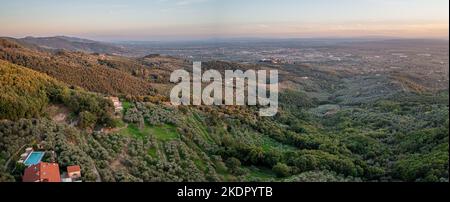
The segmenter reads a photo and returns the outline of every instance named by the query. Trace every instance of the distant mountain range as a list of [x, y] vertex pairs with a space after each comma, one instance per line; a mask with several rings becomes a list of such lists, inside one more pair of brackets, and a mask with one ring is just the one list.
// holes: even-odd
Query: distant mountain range
[[78, 38], [74, 37], [61, 36], [57, 36], [53, 37], [26, 37], [17, 40], [25, 43], [33, 44], [45, 49], [62, 49], [70, 51], [79, 51], [91, 53], [105, 53], [122, 55], [127, 53], [128, 51], [123, 47], [108, 43], [101, 42]]

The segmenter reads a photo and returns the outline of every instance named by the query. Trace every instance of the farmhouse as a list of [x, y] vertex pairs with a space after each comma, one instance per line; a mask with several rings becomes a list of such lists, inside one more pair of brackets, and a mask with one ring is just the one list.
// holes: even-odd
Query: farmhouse
[[33, 165], [25, 169], [25, 172], [23, 176], [23, 182], [61, 182], [61, 179], [59, 169], [59, 165], [55, 163], [48, 163], [40, 162], [39, 164]]
[[65, 173], [61, 176], [62, 178], [62, 182], [81, 182], [81, 170], [80, 166], [68, 166], [67, 169], [67, 173]]
[[120, 101], [118, 97], [109, 97], [109, 98], [113, 103], [115, 110], [116, 113], [120, 113], [123, 109], [122, 103]]

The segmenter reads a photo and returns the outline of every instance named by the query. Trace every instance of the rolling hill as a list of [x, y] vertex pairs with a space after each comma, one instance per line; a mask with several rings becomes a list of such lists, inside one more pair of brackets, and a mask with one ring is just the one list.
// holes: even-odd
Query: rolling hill
[[119, 55], [124, 54], [128, 52], [125, 48], [117, 46], [112, 44], [84, 39], [72, 37], [60, 36], [53, 37], [28, 37], [17, 39], [25, 43], [33, 44], [45, 49], [57, 50], [80, 51], [90, 53], [106, 53]]

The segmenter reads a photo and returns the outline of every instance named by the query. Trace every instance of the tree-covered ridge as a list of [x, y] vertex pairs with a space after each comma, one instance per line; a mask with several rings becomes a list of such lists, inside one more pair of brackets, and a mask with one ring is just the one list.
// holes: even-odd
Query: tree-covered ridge
[[[101, 62], [101, 56], [97, 54], [90, 54], [79, 52], [71, 52], [62, 50], [48, 51], [28, 48], [12, 40], [4, 38], [0, 38], [0, 59], [32, 69], [46, 74], [69, 85], [81, 87], [89, 91], [114, 95], [148, 95], [153, 93], [152, 87], [148, 81], [135, 77], [128, 73], [109, 67]], [[134, 65], [132, 63], [128, 63], [129, 67]]]
[[111, 44], [105, 43], [84, 39], [77, 38], [73, 37], [59, 36], [53, 37], [25, 37], [18, 40], [41, 47], [43, 49], [62, 49], [70, 51], [80, 51], [92, 53], [112, 53], [123, 54], [127, 52], [125, 49]]

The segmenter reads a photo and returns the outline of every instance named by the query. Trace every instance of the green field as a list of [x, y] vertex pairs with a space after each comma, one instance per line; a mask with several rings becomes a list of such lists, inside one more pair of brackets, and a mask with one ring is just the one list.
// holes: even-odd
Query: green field
[[179, 139], [179, 135], [174, 126], [169, 125], [155, 126], [151, 126], [147, 124], [142, 128], [140, 128], [135, 124], [129, 124], [127, 128], [124, 129], [119, 132], [121, 135], [130, 136], [141, 138], [143, 138], [149, 135], [154, 135], [158, 141], [168, 141], [172, 140]]
[[176, 132], [176, 127], [169, 125], [162, 125], [164, 126], [159, 126], [151, 127], [149, 128], [152, 133], [152, 134], [156, 136], [157, 140], [162, 141], [168, 141], [172, 140], [179, 139], [179, 135], [177, 131]]

